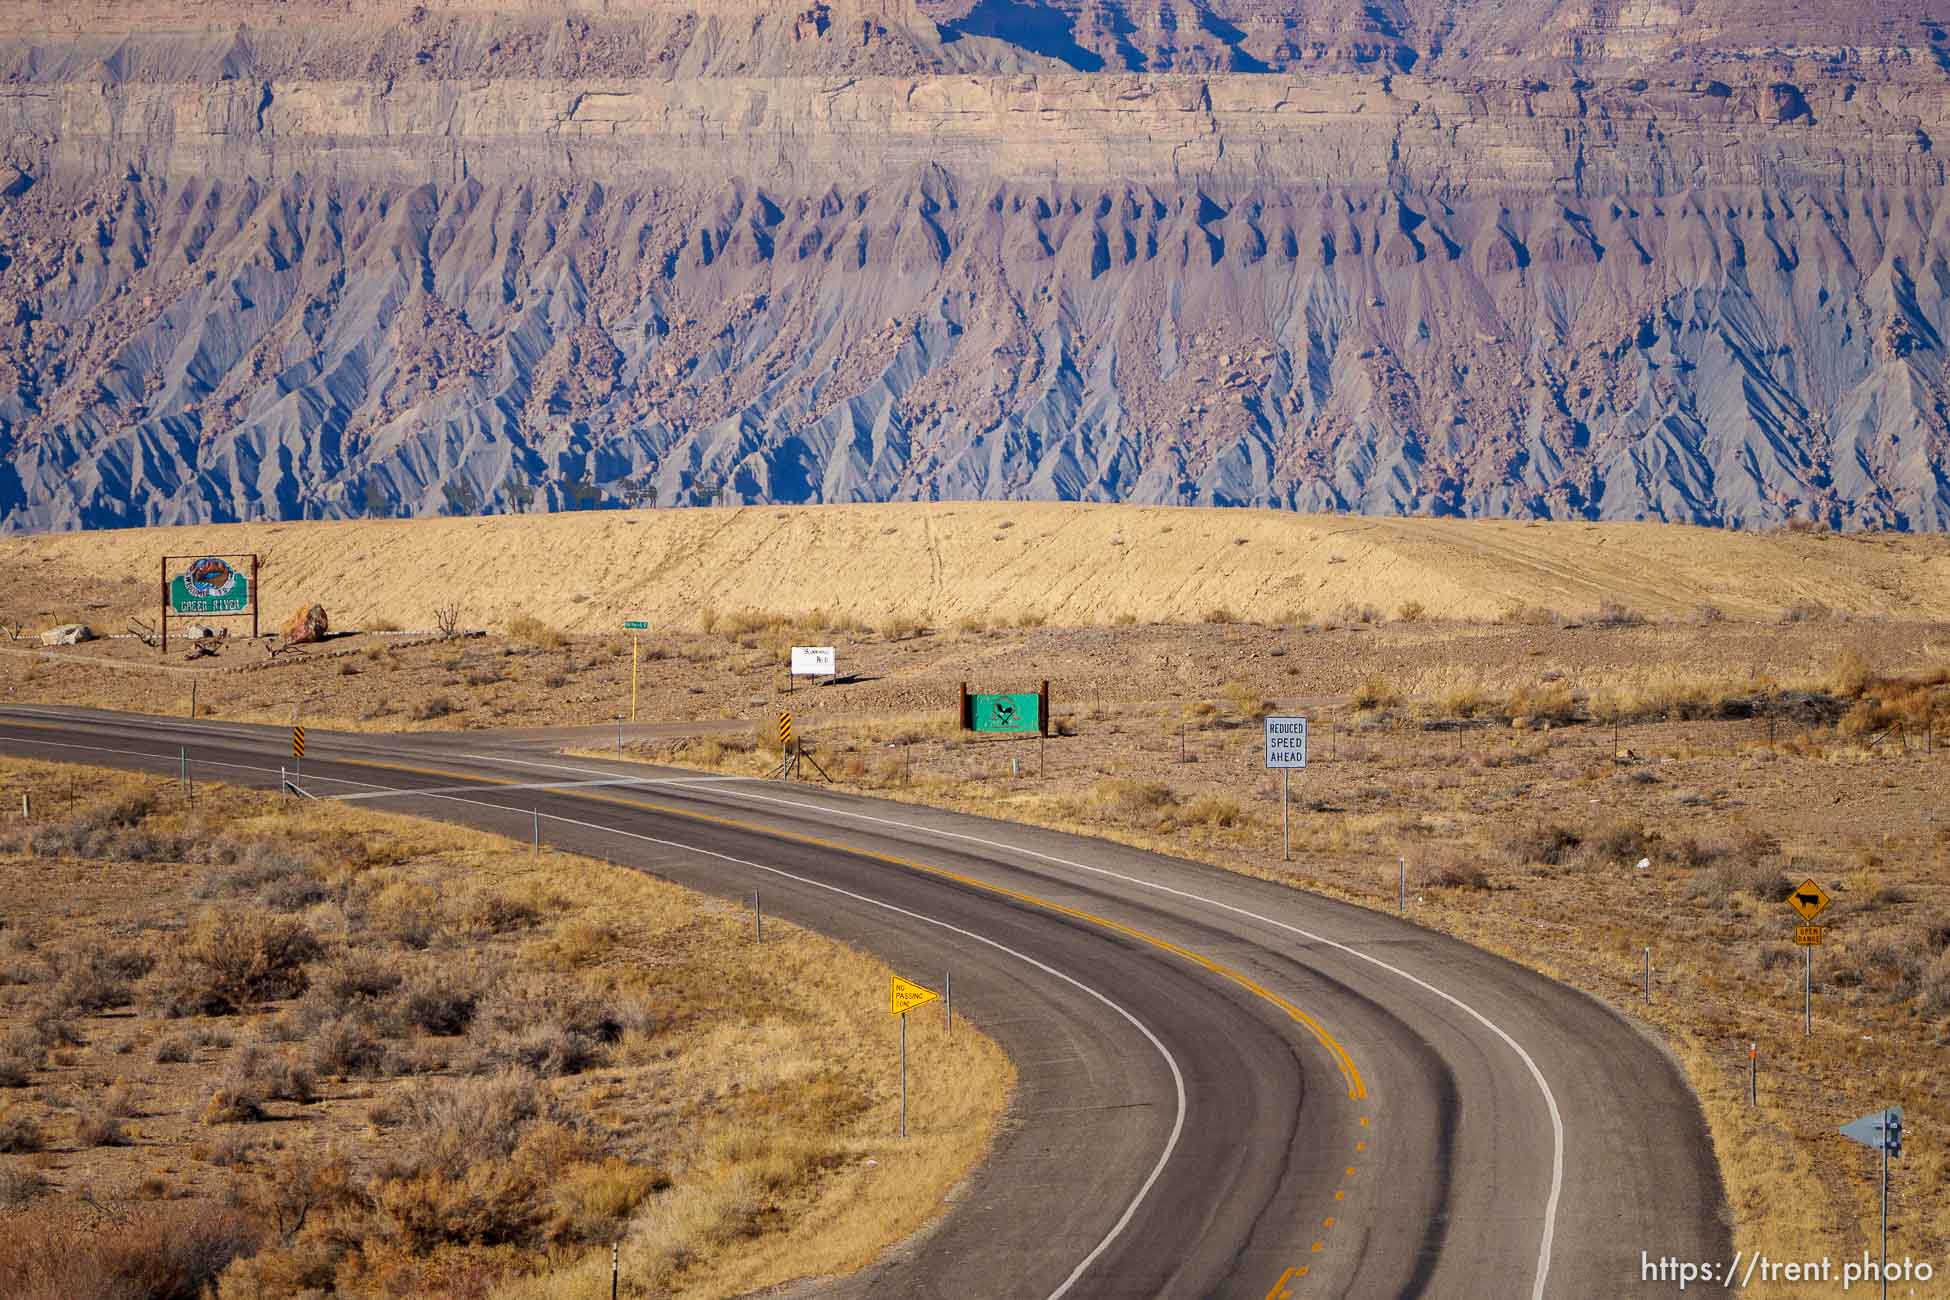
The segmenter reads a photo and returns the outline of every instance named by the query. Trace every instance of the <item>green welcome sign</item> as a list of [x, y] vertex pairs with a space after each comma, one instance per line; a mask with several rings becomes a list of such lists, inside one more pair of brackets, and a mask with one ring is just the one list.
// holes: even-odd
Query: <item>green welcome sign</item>
[[178, 615], [210, 616], [248, 613], [251, 608], [250, 577], [223, 557], [201, 557], [194, 560], [169, 582], [169, 612]]
[[1034, 692], [970, 695], [970, 729], [977, 732], [1036, 734], [1042, 730], [1041, 696]]

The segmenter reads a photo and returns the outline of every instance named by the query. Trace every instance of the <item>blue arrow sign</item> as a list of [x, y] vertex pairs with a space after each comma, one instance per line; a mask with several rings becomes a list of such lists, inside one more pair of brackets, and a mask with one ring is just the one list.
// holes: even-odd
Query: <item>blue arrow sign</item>
[[1840, 1133], [1851, 1140], [1878, 1151], [1888, 1150], [1892, 1155], [1901, 1152], [1902, 1110], [1897, 1106], [1892, 1106], [1870, 1114], [1840, 1127]]

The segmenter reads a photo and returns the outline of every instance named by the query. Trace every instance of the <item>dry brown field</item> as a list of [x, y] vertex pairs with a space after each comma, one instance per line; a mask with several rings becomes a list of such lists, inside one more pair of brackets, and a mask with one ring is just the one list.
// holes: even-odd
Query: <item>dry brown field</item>
[[984, 1151], [1012, 1087], [1013, 1067], [980, 1032], [913, 1035], [914, 1136], [897, 1141], [886, 967], [835, 943], [779, 922], [756, 944], [739, 910], [618, 867], [439, 825], [215, 786], [194, 789], [90, 768], [0, 761], [0, 798], [32, 793], [36, 816], [0, 829], [0, 1275], [14, 1300], [131, 1293], [218, 1297], [439, 1295], [544, 1300], [609, 1296], [611, 1244], [620, 1245], [624, 1295], [722, 1296], [856, 1268], [930, 1218]]
[[[1950, 837], [1940, 812], [1950, 736], [1950, 554], [1944, 539], [1732, 534], [1648, 527], [1297, 519], [1254, 512], [961, 504], [927, 507], [667, 512], [674, 516], [260, 527], [280, 547], [345, 539], [346, 571], [418, 547], [435, 556], [460, 537], [497, 538], [474, 573], [575, 574], [519, 590], [483, 576], [466, 601], [482, 637], [424, 640], [435, 584], [358, 606], [350, 578], [316, 598], [399, 622], [274, 661], [240, 644], [194, 666], [127, 641], [0, 656], [0, 698], [184, 713], [193, 673], [205, 716], [378, 730], [608, 723], [629, 701], [632, 650], [619, 619], [648, 613], [658, 629], [640, 642], [640, 717], [717, 724], [685, 740], [625, 734], [629, 756], [725, 771], [763, 773], [776, 711], [790, 708], [824, 770], [847, 787], [1117, 838], [1392, 910], [1405, 861], [1412, 921], [1458, 934], [1588, 991], [1642, 1024], [1681, 1059], [1708, 1113], [1744, 1247], [1791, 1257], [1859, 1255], [1874, 1232], [1874, 1162], [1834, 1127], [1888, 1100], [1910, 1108], [1913, 1143], [1898, 1173], [1892, 1241], [1915, 1257], [1950, 1263], [1950, 1159], [1925, 1137], [1950, 1122]], [[957, 688], [1021, 690], [1050, 679], [1059, 733], [1045, 742], [972, 741], [951, 726]], [[12, 572], [60, 574], [51, 589], [93, 591], [112, 615], [120, 565], [154, 537], [112, 534], [93, 552], [73, 537], [24, 540]], [[1314, 763], [1294, 784], [1290, 862], [1281, 857], [1279, 786], [1259, 767], [1259, 717], [1271, 707], [1314, 719]], [[1785, 890], [1810, 875], [1837, 897], [1814, 967], [1814, 1034], [1802, 1037], [1801, 969]], [[842, 681], [794, 689], [782, 668], [791, 644], [836, 645]], [[1749, 1043], [1760, 1045], [1759, 1104], [1746, 1102]], [[653, 535], [669, 547], [634, 567], [628, 542]], [[3, 606], [65, 614], [16, 587]], [[1654, 963], [1650, 1005], [1639, 983], [1646, 948]]]

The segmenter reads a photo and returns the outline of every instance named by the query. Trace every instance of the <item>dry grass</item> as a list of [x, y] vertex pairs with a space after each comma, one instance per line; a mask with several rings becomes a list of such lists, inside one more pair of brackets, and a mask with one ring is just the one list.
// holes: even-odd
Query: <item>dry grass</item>
[[[223, 1300], [301, 1293], [329, 1282], [339, 1295], [607, 1293], [608, 1242], [621, 1241], [630, 1285], [688, 1297], [724, 1295], [860, 1264], [925, 1222], [985, 1149], [1014, 1077], [1005, 1057], [971, 1025], [950, 1041], [922, 1026], [909, 1043], [920, 1122], [906, 1144], [890, 1138], [896, 1090], [886, 1040], [885, 967], [787, 924], [770, 925], [760, 950], [734, 911], [629, 871], [458, 830], [329, 805], [286, 806], [265, 795], [224, 789], [222, 829], [205, 824], [165, 787], [87, 769], [1, 763], [0, 789], [34, 788], [48, 819], [0, 844], [0, 880], [10, 904], [0, 949], [14, 982], [0, 987], [0, 1029], [20, 1050], [24, 1087], [0, 1106], [0, 1148], [50, 1158], [59, 1185], [21, 1173], [0, 1183], [0, 1267], [16, 1295], [52, 1295], [54, 1260], [74, 1257], [67, 1294], [108, 1294], [131, 1269], [183, 1269], [186, 1300], [213, 1279]], [[129, 1223], [110, 1250], [74, 1246], [81, 1193]]]

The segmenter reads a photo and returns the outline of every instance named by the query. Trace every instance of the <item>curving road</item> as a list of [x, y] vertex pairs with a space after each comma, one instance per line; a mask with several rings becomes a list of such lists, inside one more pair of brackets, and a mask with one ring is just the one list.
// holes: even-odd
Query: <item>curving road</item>
[[[822, 1295], [1052, 1298], [1056, 1296], [1590, 1298], [1678, 1294], [1677, 1284], [1643, 1280], [1641, 1254], [1724, 1261], [1732, 1255], [1726, 1209], [1703, 1120], [1678, 1070], [1651, 1039], [1596, 1001], [1489, 954], [1390, 917], [1249, 878], [1105, 842], [792, 785], [558, 756], [553, 733], [358, 735], [309, 731], [305, 790], [525, 838], [538, 818], [543, 840], [732, 898], [762, 889], [767, 911], [873, 951], [906, 973], [952, 972], [957, 1007], [997, 1039], [1018, 1065], [1021, 1087], [993, 1154], [937, 1224], [857, 1277], [807, 1288]], [[283, 730], [62, 709], [0, 708], [0, 752], [176, 773], [185, 756], [200, 779], [275, 785], [290, 751]]]

